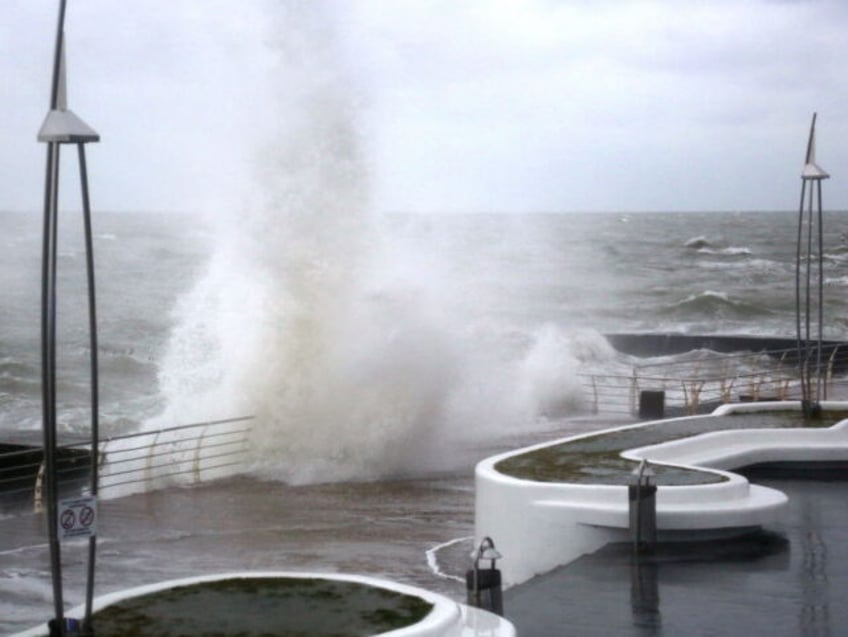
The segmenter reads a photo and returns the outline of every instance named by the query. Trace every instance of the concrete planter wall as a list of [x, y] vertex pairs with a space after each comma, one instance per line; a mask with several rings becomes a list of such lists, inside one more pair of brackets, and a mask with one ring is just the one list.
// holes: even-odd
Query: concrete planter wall
[[[378, 634], [388, 637], [474, 637], [478, 635], [489, 635], [493, 637], [515, 637], [514, 627], [507, 621], [491, 613], [460, 604], [440, 595], [418, 588], [365, 576], [286, 572], [237, 572], [166, 581], [125, 590], [98, 597], [94, 603], [94, 613], [124, 600], [195, 584], [237, 579], [286, 578], [328, 580], [351, 582], [419, 598], [433, 605], [426, 617], [414, 624]], [[45, 624], [12, 637], [46, 637], [49, 631]], [[68, 612], [67, 617], [82, 617], [85, 611], [81, 606]]]
[[[727, 470], [758, 463], [781, 461], [848, 461], [848, 420], [832, 427], [816, 429], [744, 429], [714, 432], [628, 450], [620, 455], [627, 458], [714, 471], [727, 478], [721, 482], [681, 486], [660, 486], [657, 492], [657, 528], [661, 535], [687, 539], [726, 535], [774, 523], [787, 500], [784, 494], [774, 489], [750, 484], [747, 479]], [[476, 469], [475, 533], [478, 541], [487, 535], [493, 538], [504, 557], [500, 562], [505, 586], [515, 585], [594, 551], [611, 542], [628, 541], [629, 513], [627, 486], [616, 485], [539, 482], [512, 477], [498, 471], [494, 466], [506, 458], [585, 437], [576, 436], [499, 455], [480, 462]], [[723, 406], [714, 415], [726, 415], [733, 412], [786, 411], [796, 406], [783, 402]], [[823, 403], [825, 409], [845, 409], [848, 403]], [[606, 433], [649, 426], [652, 422], [639, 425], [609, 429]]]

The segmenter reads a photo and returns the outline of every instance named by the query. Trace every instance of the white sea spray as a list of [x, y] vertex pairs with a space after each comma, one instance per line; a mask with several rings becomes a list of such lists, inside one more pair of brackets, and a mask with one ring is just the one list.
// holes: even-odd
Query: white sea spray
[[251, 469], [258, 474], [298, 482], [364, 478], [452, 467], [458, 450], [478, 439], [532, 424], [537, 417], [576, 404], [579, 390], [567, 341], [555, 326], [519, 331], [492, 318], [485, 304], [510, 300], [481, 293], [477, 268], [499, 267], [496, 261], [466, 264], [467, 252], [446, 248], [440, 236], [428, 236], [425, 225], [397, 233], [397, 218], [375, 214], [371, 206], [368, 144], [356, 77], [346, 65], [345, 44], [332, 29], [337, 15], [327, 11], [327, 4], [301, 3], [276, 16], [271, 51], [278, 59], [274, 74], [282, 90], [274, 106], [278, 124], [269, 131], [270, 144], [258, 149], [257, 188], [247, 202], [222, 221], [218, 246], [205, 275], [177, 306], [178, 320], [159, 379], [168, 404], [155, 426], [248, 414], [255, 415], [251, 440]]

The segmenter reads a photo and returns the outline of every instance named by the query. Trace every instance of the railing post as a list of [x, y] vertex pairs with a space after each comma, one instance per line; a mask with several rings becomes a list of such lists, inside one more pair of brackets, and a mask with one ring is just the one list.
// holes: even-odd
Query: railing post
[[193, 474], [195, 483], [199, 483], [201, 478], [200, 465], [200, 457], [203, 440], [208, 427], [209, 426], [203, 427], [201, 434], [198, 437], [197, 443], [195, 450], [193, 465]]
[[33, 507], [34, 513], [39, 514], [43, 512], [43, 488], [45, 473], [45, 463], [43, 460], [39, 466], [35, 482]]
[[597, 383], [597, 377], [594, 375], [592, 375], [593, 404], [593, 414], [599, 414], [599, 405]]
[[826, 376], [826, 379], [823, 390], [823, 399], [827, 401], [828, 395], [828, 389], [832, 381], [833, 373], [833, 369], [835, 361], [836, 354], [838, 350], [839, 346], [835, 345], [828, 360], [828, 364]]
[[637, 369], [634, 365], [632, 373], [631, 388], [630, 413], [632, 414], [637, 413], [637, 400], [639, 392], [638, 391], [638, 382]]
[[162, 431], [161, 429], [156, 431], [153, 436], [153, 440], [150, 446], [146, 460], [145, 469], [145, 476], [144, 481], [148, 483], [147, 485], [148, 489], [152, 485], [153, 479], [153, 468], [152, 464], [154, 455], [158, 444], [158, 439]]

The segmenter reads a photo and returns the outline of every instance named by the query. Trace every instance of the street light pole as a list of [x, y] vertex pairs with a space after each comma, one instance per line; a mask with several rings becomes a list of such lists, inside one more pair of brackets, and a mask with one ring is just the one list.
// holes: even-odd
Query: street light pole
[[[831, 176], [816, 163], [815, 152], [815, 129], [817, 114], [813, 113], [805, 160], [801, 175], [802, 185], [799, 209], [796, 260], [796, 325], [802, 408], [806, 416], [818, 412], [822, 386], [823, 294], [823, 238], [822, 181]], [[817, 303], [815, 311], [817, 318], [817, 340], [815, 361], [813, 355], [811, 317], [814, 312], [812, 305], [813, 236], [817, 231]], [[812, 364], [815, 368], [815, 393], [812, 388]]]
[[[60, 149], [63, 144], [77, 145], [81, 184], [85, 236], [90, 340], [91, 386], [91, 496], [97, 497], [99, 430], [98, 417], [98, 370], [92, 233], [90, 219], [90, 207], [84, 144], [99, 141], [99, 135], [67, 107], [64, 24], [67, 0], [60, 0], [53, 68], [50, 108], [38, 134], [38, 141], [48, 144], [45, 183], [42, 261], [41, 320], [42, 399], [45, 479], [47, 496], [46, 510], [55, 616], [51, 633], [64, 637], [66, 630], [64, 611], [60, 539], [58, 533], [58, 480], [56, 466], [57, 432], [56, 397], [56, 351], [59, 187]], [[89, 632], [96, 546], [96, 538], [93, 533], [89, 538], [89, 558], [87, 574], [85, 631]]]

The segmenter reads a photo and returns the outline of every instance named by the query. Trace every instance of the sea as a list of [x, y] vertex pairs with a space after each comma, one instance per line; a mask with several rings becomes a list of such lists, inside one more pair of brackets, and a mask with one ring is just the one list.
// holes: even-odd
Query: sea
[[[272, 395], [289, 405], [326, 402], [328, 389], [343, 402], [369, 402], [364, 420], [419, 419], [428, 430], [436, 419], [458, 422], [477, 413], [516, 411], [530, 417], [551, 404], [566, 402], [577, 386], [569, 379], [582, 364], [616, 356], [603, 342], [604, 333], [663, 332], [690, 334], [740, 334], [796, 338], [795, 285], [798, 213], [710, 213], [465, 214], [369, 215], [359, 223], [296, 214], [291, 228], [266, 227], [276, 220], [283, 227], [293, 219], [268, 213], [244, 230], [202, 215], [143, 213], [103, 213], [94, 218], [102, 424], [107, 434], [129, 432], [164, 417], [171, 424], [257, 412], [261, 406], [276, 408]], [[4, 249], [0, 253], [0, 280], [4, 295], [0, 318], [0, 429], [38, 429], [41, 422], [39, 335], [41, 252], [40, 214], [0, 213]], [[59, 266], [59, 394], [61, 427], [85, 432], [88, 420], [88, 339], [81, 220], [69, 214], [61, 222]], [[824, 224], [824, 338], [848, 338], [848, 213], [826, 213]], [[515, 397], [513, 405], [498, 404], [506, 393]]]
[[[250, 452], [238, 477], [190, 487], [181, 486], [102, 502], [97, 593], [200, 572], [253, 569], [352, 570], [426, 586], [461, 600], [465, 592], [460, 580], [473, 529], [473, 463], [494, 451], [610, 424], [588, 413], [581, 371], [629, 364], [631, 358], [612, 349], [603, 334], [632, 332], [795, 337], [798, 212], [781, 212], [453, 214], [371, 213], [314, 195], [305, 206], [272, 200], [233, 215], [95, 212], [93, 223], [97, 289], [101, 429], [104, 437], [216, 419], [253, 416]], [[41, 214], [0, 212], [0, 435], [41, 430], [40, 335]], [[82, 223], [78, 213], [64, 211], [60, 220], [57, 401], [60, 435], [86, 436], [90, 420], [89, 360]], [[0, 515], [0, 635], [46, 621], [51, 610], [49, 565], [42, 518], [26, 508]], [[848, 212], [825, 212], [823, 223], [824, 338], [848, 341]], [[65, 552], [68, 604], [82, 601], [83, 549], [72, 544]]]

